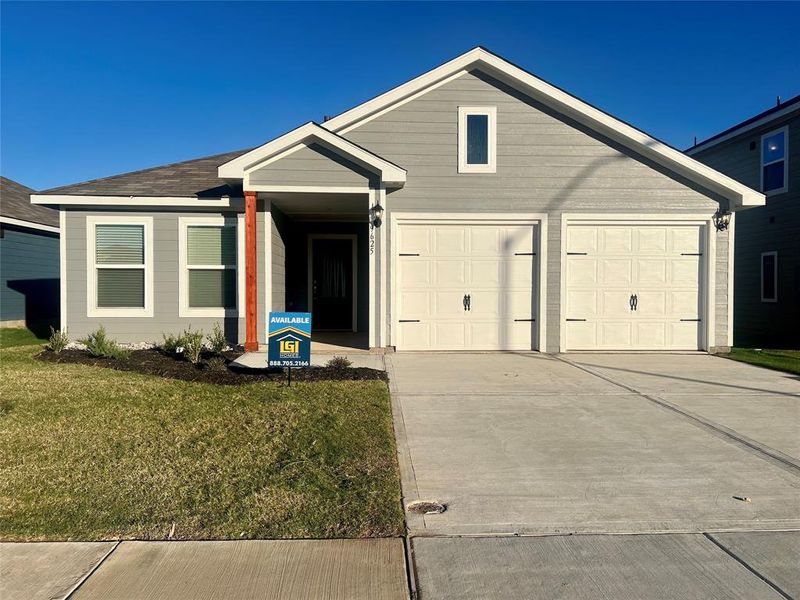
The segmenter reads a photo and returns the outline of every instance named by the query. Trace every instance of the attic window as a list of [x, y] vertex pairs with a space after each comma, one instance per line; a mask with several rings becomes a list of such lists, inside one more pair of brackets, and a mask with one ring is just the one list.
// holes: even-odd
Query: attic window
[[458, 120], [458, 173], [496, 173], [496, 107], [459, 107]]
[[788, 187], [787, 177], [788, 173], [788, 154], [787, 150], [788, 140], [788, 127], [784, 127], [778, 130], [763, 135], [761, 139], [761, 190], [770, 195], [786, 192]]

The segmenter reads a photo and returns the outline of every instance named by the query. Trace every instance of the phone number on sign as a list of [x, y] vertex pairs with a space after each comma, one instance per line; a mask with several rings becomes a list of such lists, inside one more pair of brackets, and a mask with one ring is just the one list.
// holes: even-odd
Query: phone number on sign
[[287, 360], [282, 361], [269, 361], [268, 366], [273, 367], [305, 367], [310, 366], [310, 362], [299, 360], [295, 361]]

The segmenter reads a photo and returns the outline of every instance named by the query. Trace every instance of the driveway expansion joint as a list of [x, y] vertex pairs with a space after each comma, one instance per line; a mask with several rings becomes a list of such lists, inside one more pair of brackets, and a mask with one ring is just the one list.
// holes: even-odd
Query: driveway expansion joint
[[672, 411], [693, 424], [721, 438], [739, 445], [751, 453], [764, 459], [795, 475], [800, 476], [800, 461], [770, 447], [760, 443], [720, 424], [693, 413], [655, 395], [647, 394], [633, 387], [620, 382], [611, 377], [579, 363], [570, 360], [557, 354], [556, 359], [637, 395], [664, 409]]
[[115, 551], [119, 547], [123, 540], [117, 540], [113, 546], [105, 555], [101, 557], [97, 564], [86, 573], [64, 597], [64, 600], [70, 600], [74, 595], [84, 584], [102, 565]]

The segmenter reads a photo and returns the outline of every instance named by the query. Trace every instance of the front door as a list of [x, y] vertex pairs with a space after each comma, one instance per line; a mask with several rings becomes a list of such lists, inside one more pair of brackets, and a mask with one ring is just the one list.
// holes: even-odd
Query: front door
[[354, 331], [354, 280], [353, 263], [355, 242], [353, 238], [311, 238], [311, 306], [313, 327], [317, 330], [341, 330]]

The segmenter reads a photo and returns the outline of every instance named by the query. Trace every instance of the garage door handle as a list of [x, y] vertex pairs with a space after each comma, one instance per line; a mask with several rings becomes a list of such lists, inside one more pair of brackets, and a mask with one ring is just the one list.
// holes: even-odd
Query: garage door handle
[[632, 294], [630, 297], [629, 303], [631, 311], [636, 311], [638, 306], [638, 297], [636, 294]]
[[471, 296], [467, 294], [468, 295], [464, 295], [463, 300], [463, 306], [465, 311], [470, 311], [471, 309]]

